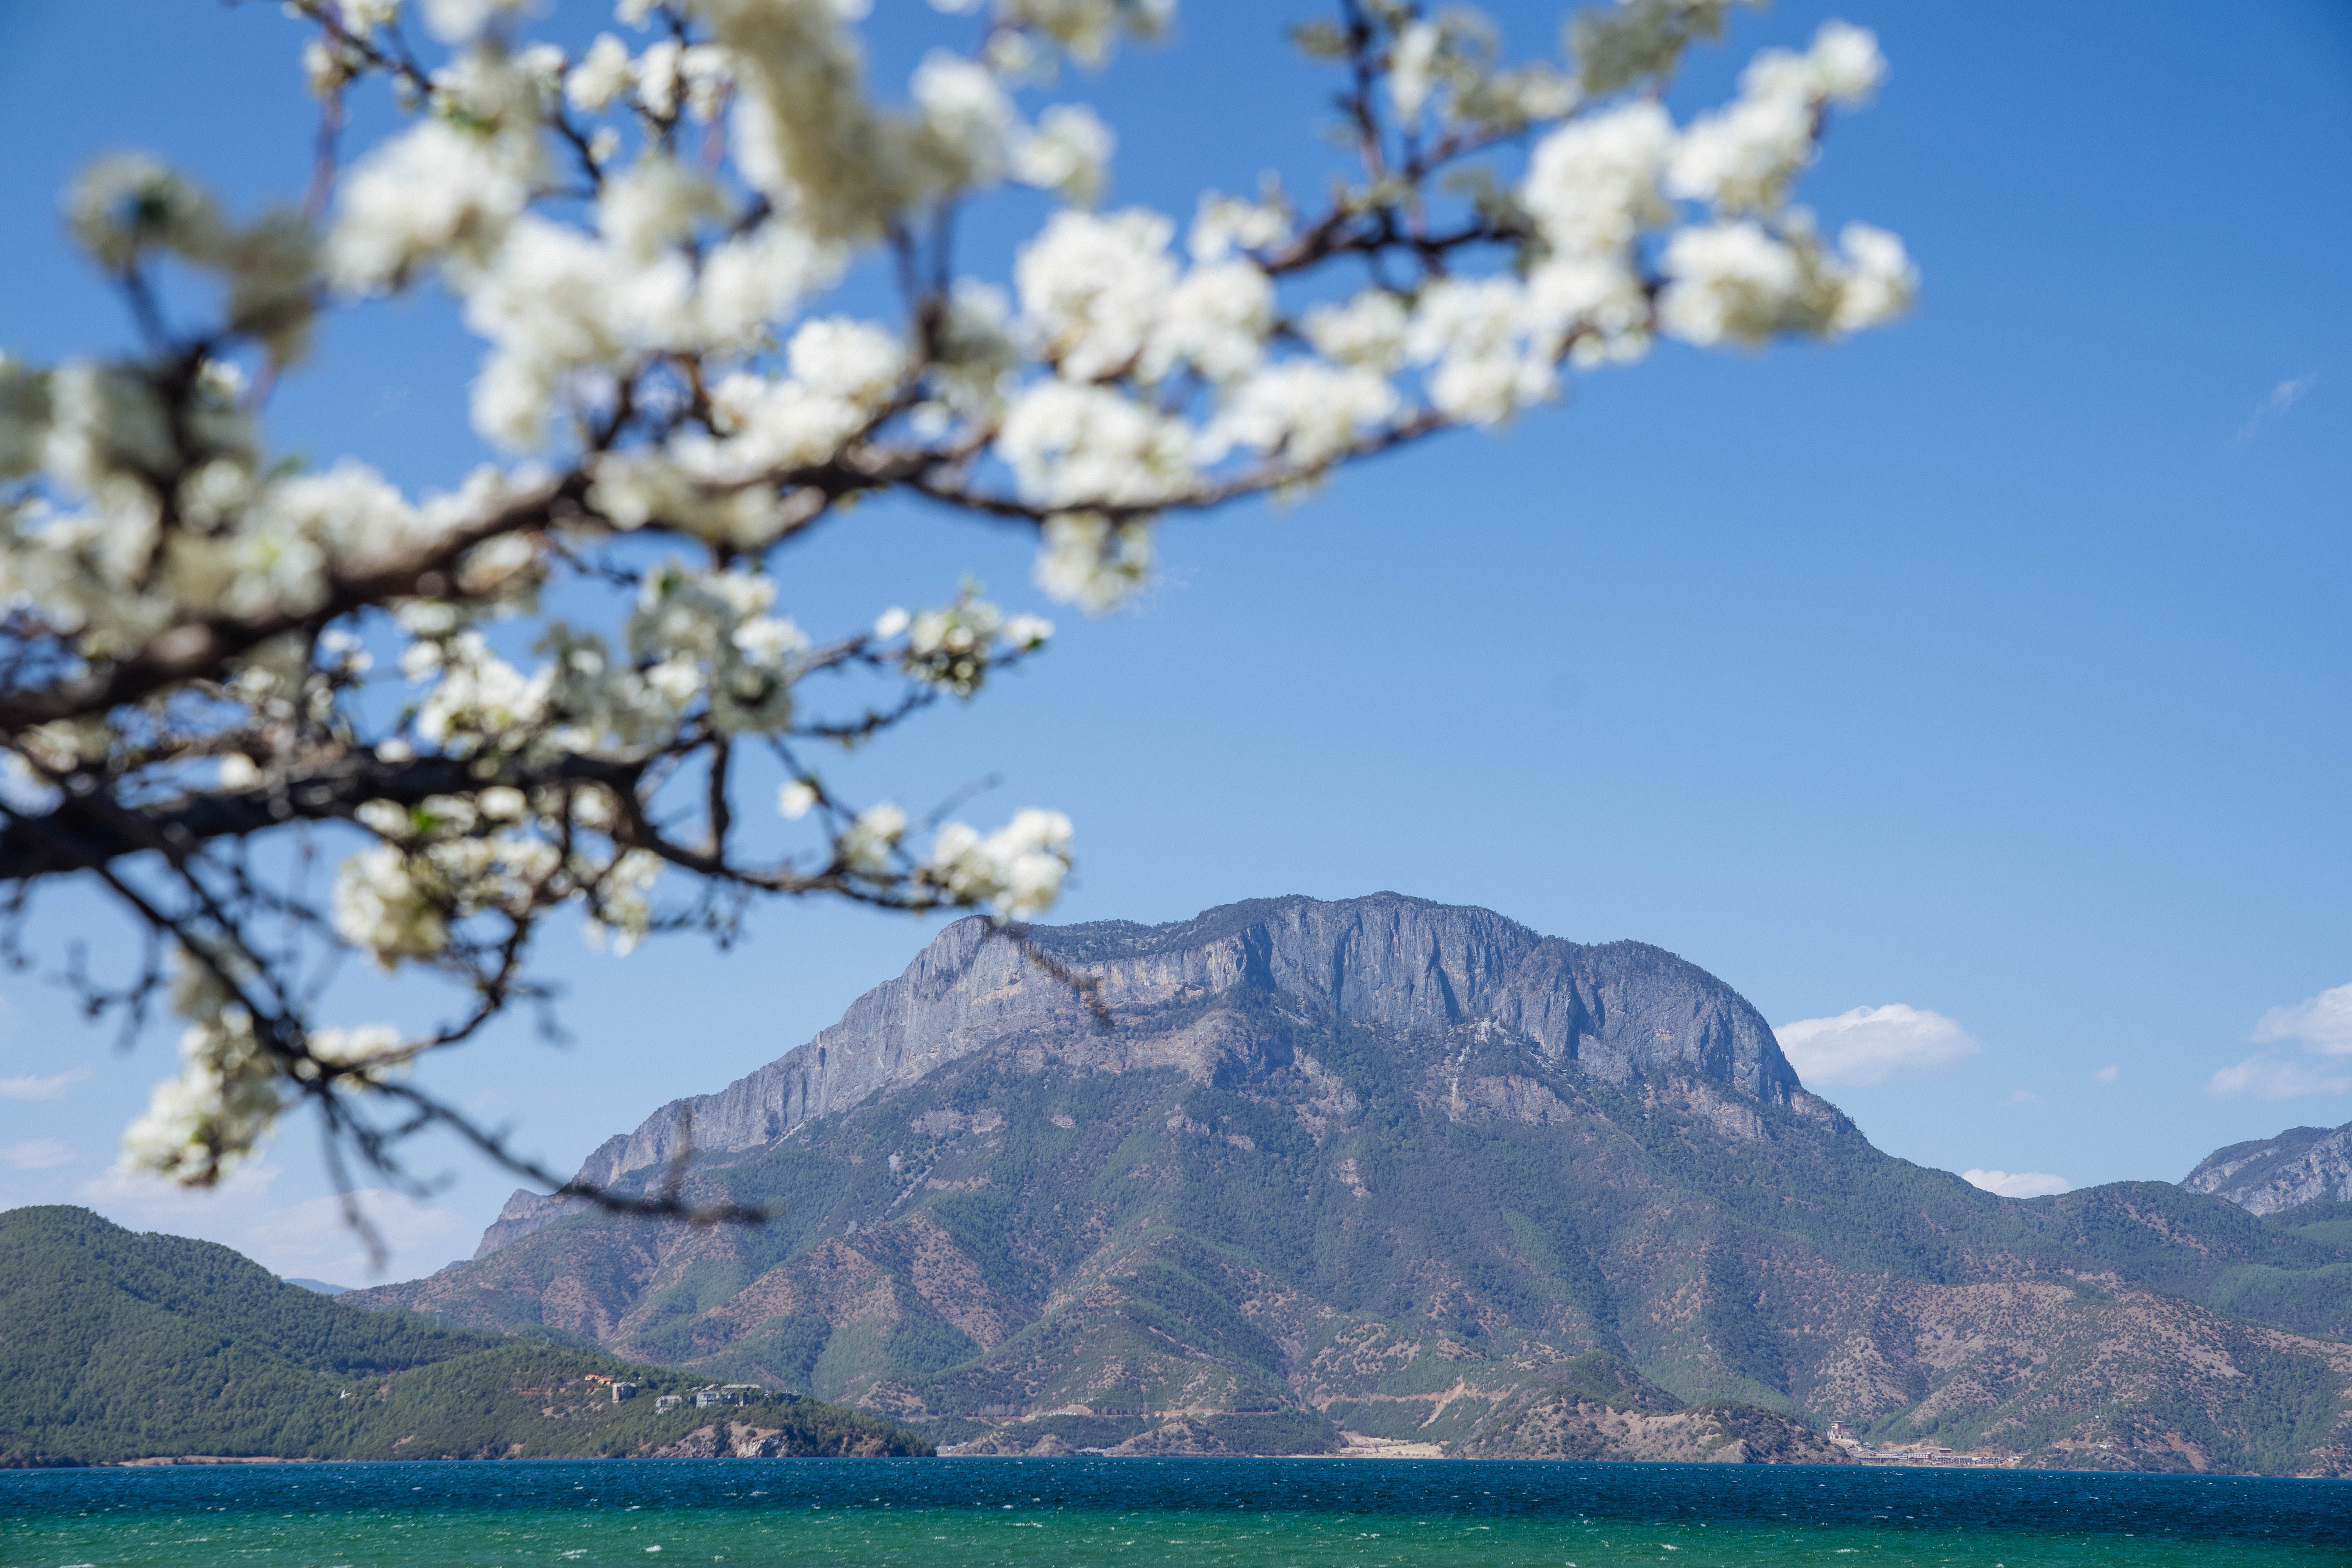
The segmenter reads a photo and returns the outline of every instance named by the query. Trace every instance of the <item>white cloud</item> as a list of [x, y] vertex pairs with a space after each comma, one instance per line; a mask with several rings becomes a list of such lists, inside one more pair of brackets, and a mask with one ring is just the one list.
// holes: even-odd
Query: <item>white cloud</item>
[[25, 1142], [0, 1146], [0, 1163], [16, 1170], [25, 1171], [47, 1169], [73, 1163], [77, 1156], [71, 1147], [58, 1138], [46, 1138]]
[[2294, 1005], [2270, 1008], [2256, 1024], [2250, 1038], [2252, 1043], [2263, 1044], [2299, 1039], [2306, 1051], [2325, 1055], [2352, 1055], [2352, 984], [2346, 984]]
[[[2257, 1046], [2299, 1041], [2305, 1054], [2322, 1057], [2352, 1057], [2352, 984], [2343, 984], [2295, 1004], [2269, 1008], [2257, 1021], [2247, 1038]], [[2345, 1063], [2315, 1064], [2272, 1056], [2252, 1057], [2213, 1074], [2205, 1086], [2206, 1094], [2227, 1098], [2245, 1096], [2273, 1100], [2342, 1093], [2352, 1086]]]
[[2340, 1093], [2352, 1087], [2352, 1079], [2305, 1063], [2256, 1057], [2214, 1073], [2204, 1089], [2207, 1094], [2226, 1098], [2247, 1096], [2267, 1100], [2279, 1100], [2314, 1095]]
[[2039, 1105], [2044, 1103], [2043, 1098], [2021, 1088], [2013, 1090], [2007, 1099], [2006, 1103], [2013, 1105]]
[[2119, 1066], [2110, 1065], [2096, 1071], [2093, 1076], [2097, 1082], [2104, 1084], [2111, 1084], [2116, 1081], [2120, 1075]]
[[1963, 1179], [1974, 1186], [2004, 1197], [2027, 1198], [2062, 1194], [2071, 1190], [2072, 1183], [2053, 1173], [2025, 1172], [2012, 1173], [1996, 1169], [1971, 1169], [1962, 1173]]
[[89, 1068], [80, 1067], [58, 1074], [47, 1076], [26, 1076], [0, 1079], [0, 1100], [40, 1101], [59, 1099], [69, 1088], [89, 1076]]
[[1811, 1086], [1866, 1087], [1880, 1084], [1897, 1072], [1924, 1072], [1948, 1067], [1978, 1053], [1980, 1047], [1955, 1021], [1931, 1011], [1895, 1004], [1878, 1007], [1862, 1006], [1834, 1016], [1801, 1020], [1774, 1028], [1781, 1048], [1804, 1080]]
[[2279, 383], [2256, 408], [2236, 438], [2242, 443], [2252, 440], [2265, 424], [2284, 416], [2315, 386], [2319, 379], [2319, 373], [2315, 369], [2294, 378]]
[[[302, 1276], [347, 1284], [374, 1278], [376, 1271], [360, 1237], [348, 1226], [340, 1199], [325, 1194], [273, 1212], [244, 1230], [237, 1248], [281, 1276]], [[360, 1189], [354, 1195], [390, 1255], [397, 1256], [445, 1242], [465, 1230], [464, 1221], [454, 1211], [425, 1207], [401, 1194], [381, 1188]]]

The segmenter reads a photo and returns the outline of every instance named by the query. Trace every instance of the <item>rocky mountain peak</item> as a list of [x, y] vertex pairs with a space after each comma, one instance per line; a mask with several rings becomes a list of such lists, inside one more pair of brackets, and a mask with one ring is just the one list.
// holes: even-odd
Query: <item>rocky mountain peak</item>
[[[1761, 1016], [1726, 984], [1668, 952], [1633, 941], [1587, 945], [1543, 936], [1492, 911], [1384, 892], [1335, 902], [1297, 896], [1242, 901], [1158, 927], [1115, 921], [1031, 929], [1018, 937], [971, 918], [948, 926], [899, 976], [861, 995], [835, 1026], [717, 1093], [674, 1101], [590, 1155], [580, 1178], [604, 1185], [669, 1163], [688, 1142], [697, 1153], [755, 1149], [974, 1053], [1005, 1047], [1100, 1068], [1179, 1067], [1201, 1079], [1248, 1068], [1249, 1053], [1265, 1043], [1214, 1022], [1220, 1004], [1249, 998], [1307, 1016], [1424, 1037], [1475, 1025], [1529, 1040], [1548, 1061], [1622, 1085], [1636, 1079], [1683, 1079], [1759, 1104], [1787, 1105], [1801, 1087]], [[478, 1258], [540, 1228], [567, 1210], [562, 1203], [520, 1191], [482, 1240]]]
[[2246, 1142], [2221, 1148], [2199, 1163], [2180, 1184], [2191, 1191], [2221, 1196], [2257, 1215], [2269, 1215], [2316, 1202], [2352, 1201], [2352, 1121], [2333, 1130], [2313, 1127], [2291, 1128], [2269, 1139]]

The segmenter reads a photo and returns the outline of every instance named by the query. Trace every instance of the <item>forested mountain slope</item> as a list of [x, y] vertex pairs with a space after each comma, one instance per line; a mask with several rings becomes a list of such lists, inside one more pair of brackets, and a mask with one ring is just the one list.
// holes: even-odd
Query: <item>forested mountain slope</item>
[[[966, 921], [809, 1045], [694, 1107], [691, 1190], [780, 1207], [767, 1226], [697, 1232], [581, 1215], [520, 1194], [474, 1262], [355, 1298], [483, 1326], [542, 1325], [641, 1359], [777, 1381], [919, 1424], [942, 1443], [1311, 1452], [1351, 1433], [1454, 1444], [1587, 1354], [1613, 1356], [1678, 1401], [1751, 1404], [1819, 1428], [1839, 1416], [1875, 1436], [1984, 1443], [2060, 1463], [2342, 1473], [2352, 1404], [2352, 1238], [2282, 1226], [2165, 1183], [2129, 1184], [2021, 1203], [1886, 1156], [1796, 1079], [1759, 1015], [1723, 983], [1656, 948], [1545, 940], [1490, 913], [1384, 895], [1339, 904], [1262, 900], [1161, 929], [1101, 923], [1032, 934], [1101, 1006]], [[667, 1168], [679, 1120], [667, 1110], [596, 1152], [589, 1174], [643, 1182]]]
[[[689, 1407], [660, 1415], [654, 1396], [708, 1381], [625, 1363], [593, 1350], [455, 1331], [415, 1315], [356, 1310], [279, 1279], [228, 1248], [184, 1237], [131, 1233], [78, 1207], [31, 1207], [0, 1213], [0, 1468], [190, 1456], [347, 1458], [530, 1457], [649, 1452], [682, 1444], [715, 1417]], [[807, 1401], [730, 1410], [804, 1452], [908, 1452], [925, 1447], [919, 1437], [871, 1417]], [[615, 1376], [638, 1382], [641, 1397], [616, 1403], [608, 1386]]]

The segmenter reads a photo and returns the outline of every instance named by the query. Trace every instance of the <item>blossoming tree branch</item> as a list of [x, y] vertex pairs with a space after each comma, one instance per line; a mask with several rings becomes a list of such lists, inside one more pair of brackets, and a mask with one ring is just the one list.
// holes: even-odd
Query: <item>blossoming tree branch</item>
[[[1686, 46], [1720, 35], [1735, 0], [1626, 0], [1572, 18], [1560, 62], [1508, 63], [1475, 13], [1353, 0], [1292, 37], [1334, 74], [1345, 154], [1325, 197], [1205, 193], [1187, 222], [1138, 206], [1102, 210], [1115, 133], [1057, 87], [1170, 20], [1165, 0], [934, 0], [942, 40], [902, 86], [868, 81], [855, 26], [864, 0], [621, 0], [614, 28], [575, 55], [526, 36], [527, 6], [479, 0], [289, 0], [323, 124], [308, 201], [242, 221], [164, 162], [126, 153], [88, 170], [65, 207], [73, 237], [124, 298], [144, 345], [135, 358], [0, 364], [1, 865], [19, 944], [37, 892], [62, 878], [97, 884], [146, 940], [147, 963], [122, 984], [81, 976], [87, 1005], [138, 1022], [164, 999], [184, 1022], [181, 1068], [127, 1135], [128, 1161], [191, 1185], [215, 1183], [292, 1108], [316, 1110], [334, 1167], [401, 1179], [400, 1139], [440, 1126], [524, 1175], [558, 1184], [405, 1070], [547, 994], [530, 966], [541, 923], [568, 909], [618, 950], [663, 930], [729, 931], [754, 899], [824, 896], [902, 910], [982, 910], [1010, 932], [1050, 906], [1071, 864], [1071, 824], [1034, 808], [991, 830], [839, 793], [822, 764], [1041, 654], [1054, 628], [964, 592], [921, 611], [805, 602], [790, 571], [793, 542], [861, 498], [896, 492], [1035, 536], [1038, 587], [1089, 614], [1109, 611], [1150, 577], [1156, 530], [1244, 497], [1303, 493], [1339, 466], [1558, 400], [1567, 375], [1638, 362], [1661, 335], [1707, 348], [1854, 332], [1904, 310], [1915, 276], [1897, 238], [1857, 223], [1829, 238], [1792, 196], [1835, 109], [1864, 101], [1884, 68], [1870, 34], [1832, 22], [1803, 51], [1757, 55], [1731, 102], [1677, 125], [1660, 98]], [[421, 289], [447, 289], [486, 346], [469, 396], [473, 424], [507, 458], [413, 497], [355, 459], [317, 469], [270, 456], [263, 416], [326, 311]], [[323, 1016], [332, 961], [350, 952], [448, 984], [442, 1021], [423, 1030]], [[1050, 192], [1055, 209], [1001, 279], [967, 275], [954, 249], [958, 214], [1006, 185]], [[897, 281], [887, 319], [827, 308], [848, 269], [872, 258]], [[347, 100], [383, 90], [406, 116], [377, 146], [339, 148]], [[670, 1189], [579, 1194], [638, 1212], [686, 1213]], [[206, 320], [175, 319], [190, 275], [215, 282]], [[307, 875], [320, 847], [341, 859], [329, 891]]]

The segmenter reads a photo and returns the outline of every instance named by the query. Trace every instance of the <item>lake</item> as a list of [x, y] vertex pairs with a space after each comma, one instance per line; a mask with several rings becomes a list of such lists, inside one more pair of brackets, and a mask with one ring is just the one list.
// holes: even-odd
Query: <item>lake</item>
[[535, 1564], [1173, 1564], [1400, 1565], [1474, 1563], [1479, 1568], [1601, 1568], [1634, 1562], [1692, 1568], [1797, 1564], [1850, 1568], [2042, 1568], [2352, 1564], [2352, 1482], [2066, 1473], [1390, 1460], [1076, 1459], [577, 1461], [278, 1465], [0, 1473], [0, 1563], [10, 1568], [107, 1568], [230, 1563], [281, 1568]]

